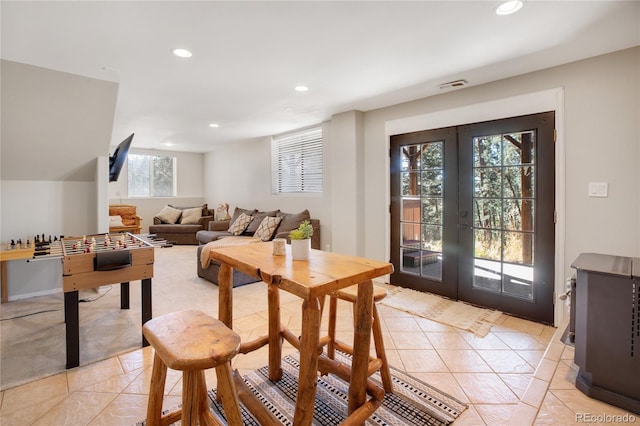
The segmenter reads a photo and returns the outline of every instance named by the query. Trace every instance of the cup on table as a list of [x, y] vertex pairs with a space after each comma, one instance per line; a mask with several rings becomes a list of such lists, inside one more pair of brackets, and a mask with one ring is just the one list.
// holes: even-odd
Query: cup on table
[[278, 256], [282, 256], [286, 254], [286, 239], [280, 238], [275, 238], [273, 241], [273, 255]]

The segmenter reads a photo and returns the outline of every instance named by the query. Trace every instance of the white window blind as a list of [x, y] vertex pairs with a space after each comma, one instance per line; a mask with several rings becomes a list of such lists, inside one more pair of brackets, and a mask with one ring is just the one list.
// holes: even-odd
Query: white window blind
[[323, 185], [323, 149], [322, 128], [318, 127], [273, 138], [272, 151], [272, 185], [273, 193], [321, 193]]

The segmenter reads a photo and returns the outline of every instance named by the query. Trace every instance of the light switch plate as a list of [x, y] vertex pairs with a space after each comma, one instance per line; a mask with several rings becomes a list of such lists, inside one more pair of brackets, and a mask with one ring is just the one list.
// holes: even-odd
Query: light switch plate
[[607, 197], [608, 195], [608, 183], [604, 182], [590, 182], [589, 184], [589, 188], [588, 193], [589, 197]]

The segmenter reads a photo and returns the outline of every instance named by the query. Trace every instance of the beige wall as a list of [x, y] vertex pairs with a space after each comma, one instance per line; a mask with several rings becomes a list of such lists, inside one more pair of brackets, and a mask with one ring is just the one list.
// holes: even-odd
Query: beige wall
[[[231, 213], [235, 207], [250, 208], [265, 210], [279, 209], [284, 212], [293, 213], [308, 209], [312, 217], [321, 220], [321, 243], [323, 248], [331, 244], [330, 234], [331, 226], [331, 201], [329, 197], [332, 175], [325, 175], [323, 184], [325, 189], [324, 193], [319, 195], [308, 194], [297, 196], [271, 195], [271, 137], [264, 137], [241, 142], [235, 142], [226, 147], [220, 148], [205, 155], [205, 173], [204, 177], [205, 193], [205, 200], [214, 207], [221, 203], [230, 203]], [[329, 146], [325, 144], [323, 156], [325, 170], [329, 168]], [[328, 134], [328, 130], [325, 125], [324, 134]]]
[[[638, 120], [640, 108], [640, 47], [602, 56], [451, 93], [365, 113], [366, 165], [365, 177], [366, 209], [366, 256], [384, 259], [387, 255], [385, 242], [389, 235], [382, 235], [377, 231], [388, 226], [388, 215], [384, 209], [388, 202], [388, 190], [382, 191], [388, 179], [388, 140], [385, 130], [386, 123], [405, 118], [486, 103], [489, 109], [492, 101], [558, 88], [562, 88], [564, 94], [560, 125], [564, 127], [564, 164], [558, 165], [566, 186], [560, 189], [566, 194], [565, 207], [565, 233], [556, 237], [565, 240], [564, 258], [566, 267], [565, 274], [571, 274], [570, 264], [580, 252], [598, 252], [631, 256], [640, 256], [640, 208], [639, 185], [640, 141]], [[609, 182], [609, 198], [587, 197], [588, 182]]]
[[[640, 257], [640, 47], [618, 52], [491, 83], [362, 113], [357, 112], [338, 114], [325, 124], [325, 134], [328, 139], [325, 145], [325, 189], [322, 197], [294, 200], [294, 206], [310, 206], [311, 213], [323, 219], [323, 247], [334, 242], [343, 251], [382, 260], [389, 259], [389, 129], [401, 125], [413, 126], [412, 130], [424, 130], [417, 123], [432, 121], [444, 126], [488, 120], [551, 109], [555, 110], [560, 137], [557, 146], [557, 209], [561, 213], [557, 227], [556, 290], [563, 291], [565, 278], [572, 274], [571, 263], [580, 252], [597, 252]], [[270, 137], [233, 145], [207, 154], [205, 158], [205, 200], [228, 201], [233, 205], [271, 208], [284, 204], [270, 194]], [[608, 198], [587, 197], [588, 182], [609, 182]]]
[[153, 217], [167, 204], [178, 206], [196, 206], [204, 203], [204, 170], [204, 154], [183, 152], [140, 149], [131, 148], [130, 153], [153, 155], [172, 156], [177, 158], [177, 197], [162, 197], [146, 198], [128, 197], [127, 178], [128, 171], [126, 162], [117, 181], [108, 183], [108, 190], [109, 204], [132, 204], [137, 206], [137, 214], [142, 217], [142, 233], [148, 232], [149, 225], [153, 224]]
[[108, 153], [111, 138], [118, 88], [118, 84], [5, 60], [0, 60], [2, 117], [1, 134], [2, 141], [1, 154], [1, 180], [70, 181], [95, 181], [95, 159]]

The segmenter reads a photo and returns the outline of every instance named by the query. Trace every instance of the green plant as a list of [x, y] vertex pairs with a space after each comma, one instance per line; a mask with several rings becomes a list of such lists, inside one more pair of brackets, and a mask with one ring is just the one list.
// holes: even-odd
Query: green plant
[[298, 240], [309, 239], [313, 234], [313, 228], [311, 224], [308, 220], [304, 220], [299, 226], [299, 227], [289, 232], [289, 238], [293, 240]]

